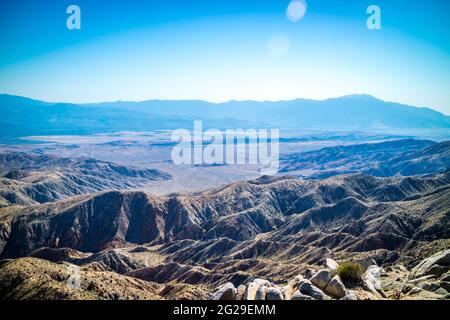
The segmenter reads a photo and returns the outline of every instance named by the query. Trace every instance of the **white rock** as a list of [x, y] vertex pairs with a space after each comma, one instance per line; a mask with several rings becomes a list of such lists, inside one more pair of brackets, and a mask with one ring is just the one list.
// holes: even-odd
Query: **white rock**
[[323, 290], [324, 289], [325, 289], [327, 285], [332, 278], [332, 275], [330, 271], [329, 270], [321, 269], [323, 270], [319, 270], [310, 280], [315, 286]]
[[345, 297], [347, 293], [346, 289], [339, 276], [340, 275], [335, 275], [330, 281], [326, 287], [325, 292], [338, 299]]
[[271, 283], [268, 280], [257, 278], [252, 281], [252, 282], [256, 283], [260, 285], [270, 286]]
[[428, 280], [433, 279], [435, 279], [434, 275], [429, 275], [425, 276], [417, 278], [410, 280], [406, 281], [408, 282], [406, 283], [415, 284]]
[[288, 300], [292, 296], [294, 289], [288, 285], [286, 286], [282, 286], [278, 288], [281, 291], [283, 295], [283, 300]]
[[246, 285], [239, 285], [237, 289], [236, 298], [236, 300], [242, 300], [245, 292], [246, 287], [244, 286]]
[[251, 282], [246, 285], [246, 286], [243, 297], [243, 300], [255, 300], [256, 293], [260, 285], [256, 283], [252, 282]]
[[264, 285], [260, 285], [255, 295], [255, 300], [264, 300], [266, 299], [266, 295], [267, 287]]
[[339, 266], [337, 262], [334, 260], [330, 258], [326, 258], [325, 265], [327, 268], [335, 272]]
[[217, 288], [217, 291], [211, 296], [211, 300], [234, 300], [236, 295], [237, 290], [231, 282], [229, 282]]
[[365, 273], [363, 274], [362, 279], [363, 283], [367, 290], [376, 295], [386, 298], [386, 294], [384, 292], [378, 279], [380, 279], [381, 272], [381, 268], [375, 265], [370, 265], [367, 269]]
[[443, 251], [437, 253], [432, 256], [421, 261], [418, 265], [413, 268], [411, 273], [413, 278], [417, 278], [422, 277], [429, 274], [429, 270], [435, 265], [450, 266], [450, 249]]

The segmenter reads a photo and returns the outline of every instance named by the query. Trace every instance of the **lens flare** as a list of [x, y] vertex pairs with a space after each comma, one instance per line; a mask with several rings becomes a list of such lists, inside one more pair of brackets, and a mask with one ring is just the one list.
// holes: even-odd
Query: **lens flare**
[[275, 57], [281, 57], [285, 56], [288, 52], [290, 47], [290, 40], [288, 36], [286, 34], [282, 33], [276, 33], [278, 34], [273, 34], [269, 39], [267, 45], [268, 52], [270, 56]]
[[294, 0], [289, 3], [289, 4], [286, 11], [286, 15], [289, 20], [293, 22], [297, 22], [302, 19], [305, 15], [307, 10], [307, 4], [305, 0]]

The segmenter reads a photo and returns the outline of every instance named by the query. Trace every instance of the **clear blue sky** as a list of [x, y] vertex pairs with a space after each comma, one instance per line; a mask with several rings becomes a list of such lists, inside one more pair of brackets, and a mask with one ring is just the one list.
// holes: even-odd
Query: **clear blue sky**
[[[0, 2], [0, 92], [21, 95], [50, 101], [91, 102], [119, 100], [172, 99], [202, 99], [210, 101], [243, 100], [276, 100], [298, 98], [321, 99], [355, 93], [367, 93], [386, 100], [428, 107], [450, 114], [450, 1], [424, 0], [306, 0], [308, 7], [304, 18], [294, 23], [285, 16], [290, 0], [174, 0], [170, 1], [134, 0], [121, 1], [105, 0], [10, 0]], [[81, 7], [82, 29], [69, 31], [66, 27], [66, 9], [72, 3]], [[368, 30], [366, 26], [366, 9], [371, 4], [379, 5], [382, 15], [382, 30]]]

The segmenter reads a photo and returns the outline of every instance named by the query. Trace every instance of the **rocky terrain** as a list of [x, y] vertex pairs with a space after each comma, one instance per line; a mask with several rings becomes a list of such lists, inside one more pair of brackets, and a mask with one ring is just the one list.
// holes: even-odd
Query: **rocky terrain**
[[[244, 288], [255, 282], [264, 286], [258, 297], [271, 298], [276, 297], [285, 299], [336, 298], [376, 299], [383, 298], [405, 299], [413, 297], [439, 299], [447, 297], [447, 257], [431, 264], [420, 262], [450, 247], [450, 202], [450, 171], [437, 174], [411, 177], [378, 178], [363, 174], [342, 175], [321, 180], [305, 180], [289, 177], [262, 177], [256, 180], [235, 183], [216, 189], [185, 195], [154, 196], [140, 191], [110, 191], [78, 196], [57, 202], [26, 206], [11, 206], [0, 209], [1, 296], [8, 298], [53, 298], [57, 293], [66, 298], [138, 298], [203, 299], [220, 297], [218, 292], [232, 292], [235, 300]], [[344, 264], [350, 261], [363, 267], [365, 272], [356, 283], [341, 279], [327, 265], [327, 258]], [[61, 270], [68, 264], [81, 267], [84, 287], [75, 291], [60, 288], [69, 277]], [[316, 284], [313, 275], [323, 269], [327, 270], [326, 283]], [[84, 282], [96, 281], [97, 277], [110, 277], [112, 282], [100, 280], [104, 285], [101, 290]], [[121, 281], [130, 281], [131, 291], [119, 295]], [[43, 291], [33, 296], [33, 287], [39, 283]], [[420, 265], [429, 267], [434, 271], [416, 272]], [[23, 275], [36, 268], [31, 280]], [[373, 279], [371, 289], [367, 278]], [[62, 274], [50, 278], [47, 274]], [[339, 296], [330, 290], [340, 290]], [[440, 270], [438, 274], [433, 273], [436, 268]], [[423, 283], [435, 283], [429, 287]]]
[[34, 205], [40, 203], [51, 202], [73, 196], [105, 190], [118, 190], [140, 188], [153, 181], [171, 179], [170, 175], [159, 170], [134, 168], [89, 158], [63, 158], [45, 155], [33, 155], [21, 153], [0, 154], [0, 208], [12, 205]]
[[81, 269], [79, 273], [79, 287], [68, 285], [68, 281], [76, 267], [66, 262], [58, 264], [35, 258], [22, 258], [13, 261], [4, 263], [0, 270], [0, 298], [5, 299], [54, 300], [118, 300], [141, 300], [146, 299], [150, 300], [173, 299], [207, 299], [206, 291], [199, 287], [181, 284], [174, 284], [163, 285], [153, 282], [145, 281], [111, 272], [95, 270], [94, 271]]
[[331, 259], [327, 258], [323, 267], [317, 270], [307, 269], [305, 276], [299, 275], [281, 284], [275, 284], [263, 279], [257, 278], [240, 285], [236, 288], [233, 283], [228, 282], [218, 287], [211, 296], [211, 300], [330, 300], [334, 299], [347, 300], [403, 299], [407, 300], [426, 299], [450, 299], [450, 257], [450, 250], [446, 250], [422, 261], [409, 272], [403, 265], [390, 266], [386, 270], [378, 266], [374, 261], [366, 267], [364, 273], [360, 274], [360, 279], [348, 279], [348, 274], [343, 271], [342, 265]]

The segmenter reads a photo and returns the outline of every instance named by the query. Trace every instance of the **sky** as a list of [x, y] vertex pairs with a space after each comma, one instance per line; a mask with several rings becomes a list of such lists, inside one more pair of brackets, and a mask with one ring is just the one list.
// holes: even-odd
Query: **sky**
[[[298, 6], [289, 6], [292, 0], [173, 0], [169, 1], [139, 0], [116, 1], [110, 0], [1, 0], [0, 8], [0, 93], [19, 95], [47, 101], [80, 103], [125, 100], [139, 101], [150, 99], [200, 99], [215, 102], [234, 100], [286, 100], [298, 98], [322, 99], [352, 94], [369, 94], [385, 100], [432, 108], [450, 116], [450, 0], [305, 0]], [[77, 4], [81, 10], [81, 30], [69, 30], [66, 25], [68, 5]], [[369, 5], [377, 5], [381, 11], [381, 30], [370, 30], [365, 23], [370, 15], [366, 12]]]

